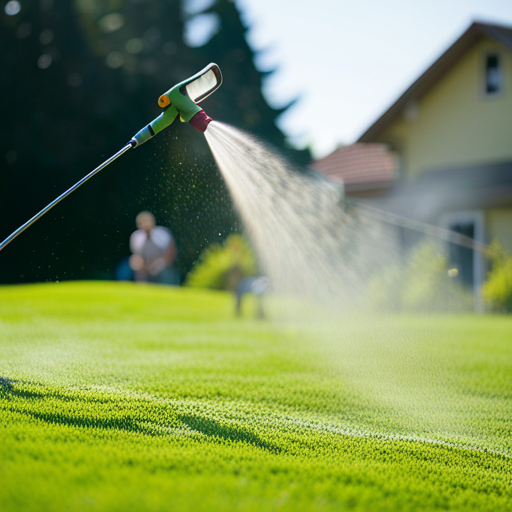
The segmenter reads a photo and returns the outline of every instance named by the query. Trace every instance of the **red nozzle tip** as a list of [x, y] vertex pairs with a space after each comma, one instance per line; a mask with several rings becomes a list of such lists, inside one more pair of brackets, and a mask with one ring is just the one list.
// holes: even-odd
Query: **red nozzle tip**
[[190, 123], [193, 127], [202, 132], [206, 131], [208, 125], [212, 120], [213, 119], [208, 116], [207, 116], [203, 109], [194, 115], [190, 121]]

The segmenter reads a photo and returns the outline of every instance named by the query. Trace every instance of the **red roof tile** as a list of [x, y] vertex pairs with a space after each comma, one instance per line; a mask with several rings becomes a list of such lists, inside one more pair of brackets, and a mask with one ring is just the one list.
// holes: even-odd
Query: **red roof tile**
[[337, 181], [341, 181], [346, 185], [365, 185], [376, 184], [380, 185], [393, 182], [396, 176], [395, 169], [396, 168], [394, 155], [385, 144], [373, 144], [357, 143], [352, 145], [341, 147], [329, 155], [321, 159], [312, 162], [311, 167], [332, 179]]

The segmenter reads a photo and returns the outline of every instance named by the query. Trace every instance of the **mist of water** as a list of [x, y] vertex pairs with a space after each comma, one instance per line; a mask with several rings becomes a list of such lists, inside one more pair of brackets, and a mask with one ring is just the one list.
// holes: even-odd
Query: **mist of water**
[[354, 208], [344, 204], [344, 187], [310, 171], [298, 169], [279, 156], [271, 149], [249, 135], [224, 124], [213, 122], [206, 133], [208, 142], [230, 191], [249, 238], [255, 248], [262, 273], [270, 277], [274, 292], [292, 294], [349, 305], [361, 297], [370, 275], [391, 262], [396, 253], [397, 244], [396, 235], [388, 226], [369, 221]]
[[[437, 241], [432, 237], [423, 248], [404, 257], [398, 229], [389, 220], [345, 201], [343, 187], [310, 170], [299, 169], [252, 136], [222, 123], [212, 122], [205, 134], [257, 256], [261, 272], [270, 278], [274, 295], [288, 297], [296, 312], [294, 322], [323, 355], [325, 373], [338, 373], [341, 385], [357, 389], [363, 400], [373, 404], [373, 411], [387, 411], [382, 415], [372, 413], [357, 426], [362, 430], [375, 429], [392, 435], [419, 436], [428, 439], [462, 441], [471, 446], [498, 448], [503, 452], [510, 453], [511, 445], [483, 421], [476, 425], [471, 415], [481, 406], [476, 397], [467, 398], [460, 383], [456, 382], [442, 352], [443, 342], [431, 343], [436, 335], [425, 324], [396, 313], [404, 303], [441, 309], [465, 309], [467, 296], [450, 287], [449, 278], [438, 281], [442, 263]], [[435, 288], [434, 300], [425, 305], [421, 300], [425, 287]], [[337, 419], [351, 427], [349, 413]], [[390, 305], [396, 306], [394, 315], [382, 315]], [[434, 277], [421, 269], [435, 269]]]

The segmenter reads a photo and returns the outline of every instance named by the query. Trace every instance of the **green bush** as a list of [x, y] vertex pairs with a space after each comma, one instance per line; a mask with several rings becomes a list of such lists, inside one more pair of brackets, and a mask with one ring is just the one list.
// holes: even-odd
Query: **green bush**
[[372, 304], [383, 310], [394, 311], [434, 311], [438, 312], [467, 310], [472, 308], [472, 292], [464, 287], [457, 280], [457, 272], [448, 268], [448, 262], [446, 256], [432, 243], [427, 242], [413, 249], [404, 262], [391, 266], [383, 271], [370, 282], [368, 296]]
[[512, 256], [495, 240], [491, 245], [488, 251], [488, 257], [491, 263], [491, 269], [485, 282], [482, 289], [483, 298], [490, 309], [497, 311], [501, 311], [512, 312]]
[[199, 261], [188, 275], [186, 282], [186, 286], [224, 290], [234, 290], [241, 279], [256, 274], [256, 265], [253, 253], [246, 241], [241, 235], [233, 234], [228, 237], [224, 243], [224, 245], [214, 244], [208, 247], [200, 256]]

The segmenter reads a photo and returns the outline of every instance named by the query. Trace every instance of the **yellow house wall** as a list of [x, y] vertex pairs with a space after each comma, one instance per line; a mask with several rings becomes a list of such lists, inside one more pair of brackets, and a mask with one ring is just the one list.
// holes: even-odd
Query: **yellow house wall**
[[[508, 49], [489, 39], [482, 39], [459, 60], [448, 73], [419, 100], [415, 118], [408, 120], [404, 116], [396, 121], [379, 137], [379, 141], [393, 144], [400, 154], [401, 166], [410, 177], [425, 170], [501, 161], [512, 160], [512, 53]], [[484, 60], [487, 53], [496, 50], [500, 52], [503, 69], [504, 91], [499, 96], [489, 97], [484, 96]]]
[[512, 253], [512, 209], [494, 209], [486, 211], [486, 228], [488, 241], [498, 240], [506, 250]]

